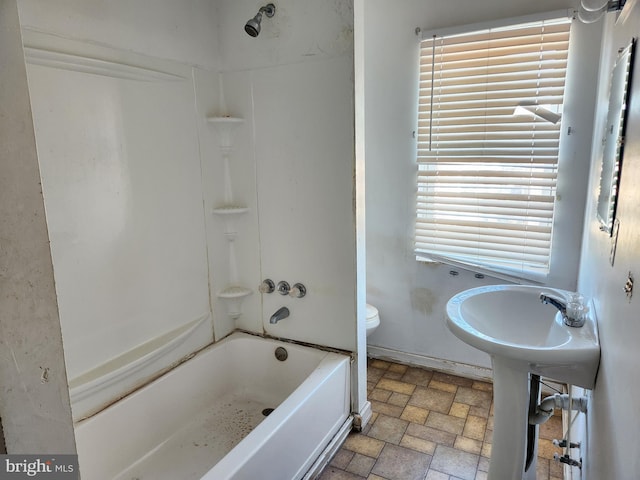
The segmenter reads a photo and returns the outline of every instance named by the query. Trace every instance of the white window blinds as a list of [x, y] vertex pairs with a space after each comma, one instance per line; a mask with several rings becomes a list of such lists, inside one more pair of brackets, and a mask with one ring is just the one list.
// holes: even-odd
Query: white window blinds
[[563, 99], [570, 26], [569, 20], [563, 19], [426, 39], [421, 42], [418, 147], [418, 180], [416, 237], [415, 248], [418, 257], [447, 258], [457, 262], [512, 273], [547, 274], [549, 268], [560, 131], [560, 115]]

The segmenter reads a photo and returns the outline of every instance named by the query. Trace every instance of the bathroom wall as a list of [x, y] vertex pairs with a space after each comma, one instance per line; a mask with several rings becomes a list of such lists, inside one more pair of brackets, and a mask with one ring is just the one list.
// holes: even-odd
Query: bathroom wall
[[18, 0], [21, 25], [38, 31], [55, 32], [65, 37], [108, 45], [125, 50], [215, 69], [219, 62], [216, 9], [215, 2], [208, 0], [190, 0], [178, 3], [167, 0], [138, 0], [134, 1], [118, 0], [106, 2], [95, 0], [57, 0], [54, 5], [49, 0]]
[[[26, 0], [19, 3], [34, 120], [68, 374], [73, 401], [75, 386], [121, 368], [123, 361], [140, 360], [170, 337], [178, 340], [158, 363], [140, 370], [100, 400], [106, 404], [183, 357], [213, 341], [204, 196], [199, 134], [212, 135], [198, 130], [203, 118], [197, 111], [196, 78], [204, 90], [218, 92], [217, 76], [212, 71], [219, 63], [215, 8], [210, 2], [195, 1], [178, 6], [172, 2], [88, 2], [68, 1], [55, 3]], [[100, 403], [84, 407], [74, 401], [74, 419], [79, 419], [101, 407]], [[191, 332], [187, 339], [179, 336]]]
[[54, 281], [37, 157], [16, 0], [0, 0], [0, 57], [2, 64], [0, 75], [0, 144], [2, 160], [0, 164], [0, 308], [0, 416], [2, 418], [3, 454], [5, 441], [7, 453], [74, 454], [75, 446]]
[[[238, 323], [243, 328], [282, 337], [354, 351], [356, 347], [356, 263], [354, 193], [353, 66], [353, 8], [350, 0], [320, 2], [285, 0], [277, 2], [275, 16], [271, 19], [263, 17], [261, 34], [255, 38], [248, 36], [241, 27], [257, 12], [256, 2], [254, 1], [220, 2], [220, 40], [222, 56], [224, 93], [229, 114], [244, 117], [245, 122], [236, 136], [239, 145], [234, 157], [240, 162], [254, 161], [244, 172], [255, 172], [255, 190], [248, 183], [240, 189], [243, 195], [257, 191], [260, 249], [260, 275], [251, 286], [255, 288], [264, 277], [275, 281], [302, 282], [308, 289], [307, 296], [301, 299], [282, 296], [276, 293], [262, 295], [262, 315], [257, 317], [243, 316]], [[291, 316], [274, 325], [269, 323], [270, 316], [283, 305], [289, 308]]]
[[[254, 288], [264, 279], [303, 283], [307, 288], [307, 296], [301, 299], [273, 294], [254, 293], [243, 302], [244, 313], [234, 324], [216, 325], [216, 336], [236, 326], [247, 330], [356, 352], [352, 375], [352, 408], [367, 417], [366, 384], [362, 380], [366, 371], [364, 312], [364, 291], [364, 221], [361, 180], [357, 191], [355, 181], [354, 134], [353, 1], [349, 0], [314, 1], [284, 0], [276, 2], [276, 15], [272, 18], [263, 17], [262, 30], [257, 38], [248, 37], [241, 26], [258, 11], [258, 3], [245, 1], [219, 1], [221, 64], [224, 101], [216, 106], [216, 114], [238, 116], [245, 120], [235, 133], [231, 167], [235, 195], [250, 209], [239, 222], [238, 268], [245, 285]], [[290, 316], [273, 325], [269, 318], [283, 305], [290, 310]], [[214, 234], [209, 242], [221, 242]], [[213, 265], [214, 272], [225, 266]]]
[[[67, 364], [71, 385], [115, 359], [142, 354], [163, 335], [203, 320], [190, 343], [185, 343], [150, 374], [215, 339], [222, 338], [236, 328], [348, 350], [356, 351], [356, 225], [354, 203], [353, 59], [353, 11], [351, 1], [311, 2], [279, 1], [274, 19], [264, 19], [259, 38], [248, 37], [242, 27], [260, 8], [255, 2], [209, 1], [100, 2], [20, 0], [19, 5], [25, 39], [29, 77]], [[233, 133], [233, 150], [229, 156], [232, 202], [249, 209], [231, 225], [212, 210], [225, 202], [224, 162], [218, 144], [219, 135], [207, 116], [239, 116], [245, 120]], [[217, 293], [230, 283], [229, 246], [225, 231], [236, 230], [235, 248], [238, 283], [254, 291], [242, 304], [243, 314], [234, 322]], [[304, 299], [259, 294], [256, 287], [266, 278], [304, 283], [309, 291]], [[269, 317], [283, 305], [290, 309], [291, 316], [272, 326]]]
[[[432, 1], [405, 1], [401, 8], [388, 2], [375, 0], [363, 2], [365, 36], [363, 52], [355, 53], [364, 57], [364, 93], [366, 188], [367, 300], [380, 309], [381, 325], [368, 340], [371, 354], [454, 371], [468, 375], [489, 376], [490, 357], [462, 343], [448, 331], [443, 317], [447, 300], [456, 293], [465, 289], [488, 284], [505, 283], [503, 279], [486, 277], [478, 280], [473, 273], [439, 264], [417, 263], [413, 253], [413, 240], [415, 205], [416, 147], [413, 135], [417, 122], [417, 62], [419, 41], [414, 29], [428, 30], [570, 8], [576, 2], [564, 0], [549, 0], [534, 2], [523, 0], [507, 2], [496, 0], [479, 2], [471, 0]], [[562, 264], [556, 276], [549, 281], [552, 286], [575, 289], [582, 228], [582, 215], [589, 170], [588, 166], [593, 103], [580, 101], [577, 93], [595, 90], [597, 64], [579, 61], [572, 62], [576, 77], [568, 82], [565, 97], [570, 106], [564, 113], [563, 124], [572, 127], [572, 136], [564, 134], [561, 146], [564, 151], [561, 167], [566, 175], [558, 186], [558, 200], [569, 206], [555, 218], [554, 227], [568, 239], [564, 245], [557, 244], [553, 260]], [[594, 45], [599, 46], [599, 35], [579, 25], [573, 36], [573, 45], [578, 47], [579, 55], [589, 55]], [[457, 270], [458, 276], [449, 275], [450, 270]]]
[[[26, 57], [47, 214], [69, 374], [71, 380], [84, 373], [88, 366], [95, 367], [160, 335], [192, 322], [210, 322], [206, 242], [202, 210], [201, 171], [195, 122], [193, 83], [190, 68], [127, 56], [127, 63], [163, 72], [170, 78], [132, 80], [111, 75], [122, 63], [109, 64], [106, 75], [80, 72], [72, 64], [61, 68], [35, 63], [30, 52]], [[82, 44], [80, 58], [108, 58], [111, 50], [97, 50]], [[52, 48], [52, 39], [33, 40], [25, 34], [25, 44], [32, 48], [39, 41]], [[56, 49], [69, 52], [68, 47], [56, 42]]]
[[[601, 163], [599, 153], [601, 135], [594, 135], [594, 154], [591, 166], [591, 177], [585, 222], [585, 235], [579, 281], [579, 291], [594, 299], [601, 344], [601, 361], [595, 389], [592, 393], [587, 422], [588, 439], [586, 447], [582, 452], [585, 465], [582, 479], [595, 480], [604, 478], [631, 479], [637, 478], [640, 467], [638, 452], [638, 433], [640, 429], [640, 419], [637, 412], [640, 393], [640, 374], [638, 368], [640, 357], [637, 341], [640, 336], [639, 296], [636, 291], [629, 300], [622, 289], [630, 273], [636, 280], [636, 289], [640, 270], [640, 200], [637, 186], [640, 181], [640, 76], [638, 72], [639, 63], [636, 56], [634, 79], [631, 87], [632, 103], [627, 107], [629, 113], [625, 142], [625, 148], [617, 214], [620, 226], [614, 265], [609, 264], [611, 240], [608, 234], [600, 231], [596, 213]], [[640, 30], [640, 8], [636, 5], [627, 21], [621, 25], [615, 25], [615, 13], [607, 17], [602, 53], [599, 91], [596, 97], [597, 111], [595, 132], [602, 132], [606, 121], [608, 98], [609, 78], [619, 48], [625, 47]]]

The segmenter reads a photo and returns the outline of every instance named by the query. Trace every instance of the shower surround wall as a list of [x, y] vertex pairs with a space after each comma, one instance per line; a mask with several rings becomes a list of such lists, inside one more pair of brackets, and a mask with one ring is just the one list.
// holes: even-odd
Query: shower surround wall
[[[159, 59], [152, 50], [140, 54], [129, 51], [143, 48], [134, 42], [124, 51], [121, 45], [107, 45], [104, 38], [79, 39], [80, 32], [66, 25], [67, 30], [55, 31], [55, 15], [46, 23], [46, 6], [33, 13], [25, 2], [22, 14], [23, 38], [49, 232], [74, 420], [80, 419], [101, 408], [196, 350], [213, 342], [201, 171], [193, 74], [190, 56], [181, 61]], [[176, 340], [172, 349], [153, 359], [153, 352], [167, 341], [166, 335]], [[86, 4], [82, 12], [98, 24], [109, 15], [92, 17]], [[193, 42], [215, 41], [215, 35], [193, 38]], [[188, 338], [177, 341], [182, 330], [193, 330]], [[128, 29], [113, 22], [113, 34]], [[213, 10], [200, 12], [214, 22]], [[150, 27], [149, 36], [162, 36]], [[95, 384], [88, 396], [84, 390]]]
[[[38, 0], [20, 0], [21, 25], [33, 45], [176, 75], [155, 83], [48, 67], [28, 59], [38, 144], [52, 244], [67, 368], [71, 379], [189, 322], [204, 320], [188, 349], [194, 350], [239, 328], [356, 352], [356, 235], [354, 207], [353, 75], [352, 10], [350, 2], [280, 2], [274, 19], [264, 19], [259, 38], [249, 38], [241, 27], [255, 12], [255, 2], [193, 1], [178, 5], [168, 0], [110, 3], [73, 0], [51, 3]], [[243, 315], [234, 323], [216, 294], [228, 284], [228, 251], [222, 219], [211, 214], [224, 200], [223, 164], [215, 131], [205, 117], [228, 114], [244, 118], [244, 122], [233, 134], [234, 148], [230, 161], [235, 200], [250, 210], [237, 221], [236, 251], [240, 283], [255, 290], [243, 303]], [[259, 294], [256, 289], [264, 277], [306, 284], [309, 293], [304, 299]], [[285, 304], [292, 315], [275, 326], [268, 323], [272, 313]]]
[[[91, 381], [105, 377], [103, 371], [86, 372], [99, 366], [114, 371], [153, 352], [162, 341], [158, 337], [180, 329], [195, 329], [192, 336], [164, 355], [160, 366], [131, 375], [122, 389], [131, 389], [152, 374], [211, 342], [211, 320], [208, 285], [207, 254], [202, 196], [200, 166], [191, 68], [102, 48], [25, 32], [26, 57], [51, 245], [70, 385], [75, 418], [81, 417], [102, 405], [92, 405], [79, 411], [80, 390]], [[76, 57], [63, 57], [67, 62], [64, 68], [57, 67], [58, 57], [48, 51], [78, 52]], [[97, 73], [89, 60], [98, 58], [102, 62]], [[130, 358], [113, 359], [126, 353]], [[107, 394], [104, 403], [113, 397]]]
[[[246, 119], [235, 136], [234, 159], [254, 160], [244, 167], [232, 160], [232, 177], [246, 183], [241, 189], [251, 211], [257, 209], [259, 224], [260, 270], [256, 270], [258, 264], [247, 259], [238, 270], [258, 274], [255, 285], [265, 278], [304, 283], [308, 295], [300, 299], [274, 293], [250, 296], [245, 302], [250, 309], [253, 302], [261, 302], [261, 316], [244, 315], [235, 323], [243, 329], [357, 352], [351, 376], [353, 381], [352, 410], [367, 414], [365, 375], [366, 367], [366, 347], [364, 321], [364, 297], [356, 299], [357, 291], [364, 292], [364, 261], [356, 256], [356, 241], [363, 252], [363, 216], [361, 210], [356, 228], [357, 195], [362, 195], [362, 183], [355, 183], [353, 84], [353, 0], [311, 1], [283, 0], [276, 3], [276, 15], [272, 18], [263, 18], [260, 35], [253, 39], [240, 28], [255, 13], [255, 1], [219, 2], [219, 9], [224, 97], [229, 114]], [[282, 306], [288, 307], [292, 315], [274, 325], [269, 323], [270, 316]], [[255, 189], [249, 184], [253, 179], [245, 173], [255, 168]]]
[[[355, 220], [353, 206], [354, 139], [353, 126], [353, 13], [350, 2], [303, 2], [291, 0], [278, 2], [275, 17], [263, 18], [261, 34], [256, 38], [250, 37], [240, 28], [253, 13], [255, 1], [220, 2], [220, 31], [224, 92], [230, 115], [245, 117], [245, 124], [235, 138], [253, 140], [237, 147], [234, 158], [255, 160], [262, 278], [304, 283], [309, 292], [302, 300], [274, 293], [262, 295], [262, 317], [243, 316], [237, 324], [252, 331], [264, 331], [273, 335], [355, 351]], [[270, 316], [283, 305], [289, 308], [291, 316], [275, 325], [269, 323]], [[249, 167], [232, 172], [233, 179], [245, 177]]]

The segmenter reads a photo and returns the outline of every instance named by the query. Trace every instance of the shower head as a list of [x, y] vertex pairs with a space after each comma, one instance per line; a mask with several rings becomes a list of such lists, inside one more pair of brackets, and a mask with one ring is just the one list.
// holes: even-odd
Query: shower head
[[253, 37], [257, 37], [259, 35], [261, 27], [260, 25], [261, 23], [263, 13], [269, 18], [273, 17], [275, 13], [275, 4], [270, 3], [262, 7], [261, 7], [257, 14], [245, 24], [245, 30], [247, 34]]
[[257, 37], [260, 31], [260, 25], [262, 14], [258, 13], [255, 17], [249, 20], [245, 25], [245, 29], [246, 33], [252, 37]]

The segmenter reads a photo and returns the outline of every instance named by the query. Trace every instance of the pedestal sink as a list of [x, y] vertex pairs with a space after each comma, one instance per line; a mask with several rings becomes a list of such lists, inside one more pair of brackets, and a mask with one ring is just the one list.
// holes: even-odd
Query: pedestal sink
[[567, 303], [571, 292], [543, 287], [512, 285], [495, 285], [466, 290], [452, 297], [447, 304], [447, 324], [452, 333], [468, 344], [490, 354], [492, 360], [494, 385], [494, 428], [488, 480], [535, 480], [535, 451], [532, 463], [525, 472], [525, 464], [529, 401], [529, 383], [530, 373], [590, 389], [594, 386], [600, 355], [600, 349], [596, 322], [591, 308], [583, 327], [577, 328], [565, 325], [561, 314], [554, 306], [543, 304], [540, 299], [541, 293]]

